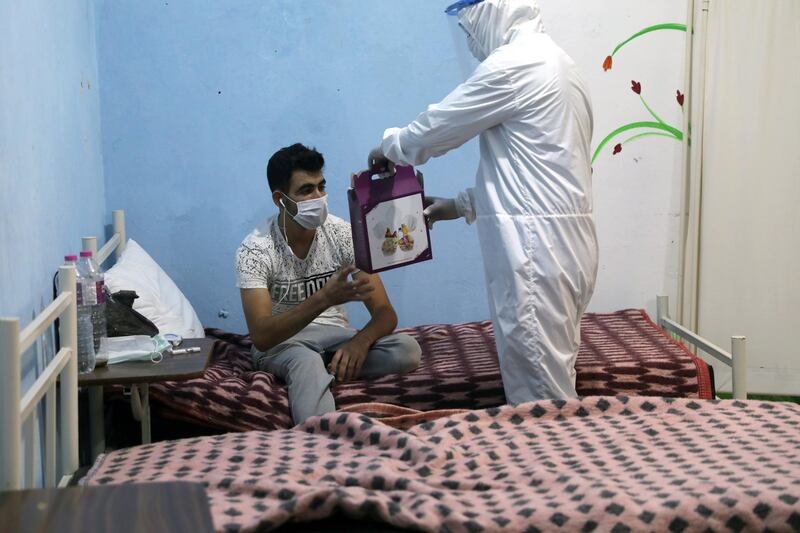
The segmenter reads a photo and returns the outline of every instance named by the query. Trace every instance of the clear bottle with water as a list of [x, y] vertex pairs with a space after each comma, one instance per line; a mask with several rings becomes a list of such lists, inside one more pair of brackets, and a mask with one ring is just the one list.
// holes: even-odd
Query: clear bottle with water
[[99, 354], [101, 343], [101, 339], [107, 336], [105, 310], [105, 303], [106, 299], [105, 294], [104, 275], [102, 271], [93, 259], [93, 255], [91, 251], [82, 251], [80, 254], [81, 258], [78, 263], [78, 268], [85, 276], [93, 281], [92, 288], [92, 295], [90, 296], [91, 316], [94, 338], [94, 347], [96, 354]]
[[65, 265], [73, 265], [77, 267], [76, 286], [77, 313], [78, 353], [78, 373], [88, 373], [94, 370], [96, 362], [92, 317], [91, 295], [94, 291], [94, 279], [85, 275], [79, 267], [76, 256], [69, 255], [65, 257]]

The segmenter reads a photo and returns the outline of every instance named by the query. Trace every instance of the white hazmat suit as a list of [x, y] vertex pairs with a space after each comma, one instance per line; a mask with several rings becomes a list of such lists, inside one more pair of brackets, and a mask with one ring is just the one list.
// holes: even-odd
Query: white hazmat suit
[[381, 146], [384, 155], [394, 163], [418, 165], [459, 146], [478, 134], [480, 138], [480, 160], [475, 187], [459, 195], [457, 203], [469, 222], [476, 221], [483, 258], [491, 312], [506, 398], [511, 405], [538, 399], [576, 397], [574, 365], [580, 342], [580, 321], [593, 292], [597, 273], [598, 253], [592, 206], [590, 141], [593, 127], [589, 93], [572, 60], [545, 33], [538, 6], [534, 0], [486, 0], [458, 11], [459, 24], [467, 32], [470, 50], [481, 62], [473, 74], [440, 102], [431, 106], [406, 127], [386, 129]]

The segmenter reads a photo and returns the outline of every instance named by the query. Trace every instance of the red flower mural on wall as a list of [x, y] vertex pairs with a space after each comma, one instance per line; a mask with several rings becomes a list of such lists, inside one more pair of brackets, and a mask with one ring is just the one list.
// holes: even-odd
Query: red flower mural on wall
[[[613, 146], [612, 155], [621, 153], [623, 144], [651, 136], [659, 136], [682, 140], [683, 132], [667, 123], [648, 105], [642, 95], [642, 83], [631, 79], [631, 89], [639, 98], [644, 107], [654, 120], [638, 121], [620, 126], [607, 135], [596, 148], [592, 157], [592, 163], [605, 146], [617, 136], [631, 130], [639, 130], [639, 132]], [[611, 70], [613, 63], [613, 56], [628, 43], [641, 36], [657, 30], [677, 30], [686, 32], [686, 24], [666, 23], [647, 27], [636, 33], [620, 43], [615, 47], [611, 54], [606, 57], [602, 65], [604, 71]], [[679, 105], [683, 107], [684, 99], [684, 94], [677, 90], [676, 98]]]

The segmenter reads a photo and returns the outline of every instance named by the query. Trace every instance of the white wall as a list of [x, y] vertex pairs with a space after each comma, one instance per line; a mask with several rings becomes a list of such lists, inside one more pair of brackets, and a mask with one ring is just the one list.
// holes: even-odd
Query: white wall
[[[655, 317], [655, 295], [666, 294], [675, 303], [677, 291], [681, 164], [681, 145], [679, 141], [662, 137], [649, 137], [624, 145], [621, 154], [611, 155], [612, 145], [637, 133], [632, 131], [611, 142], [595, 161], [593, 177], [596, 216], [600, 249], [600, 266], [596, 290], [589, 311], [609, 311], [632, 307], [647, 309]], [[681, 129], [683, 108], [676, 101], [676, 89], [684, 93], [684, 66], [685, 32], [672, 30], [655, 31], [631, 41], [614, 56], [612, 69], [604, 72], [602, 65], [615, 46], [643, 28], [658, 24], [672, 22], [686, 24], [686, 1], [662, 1], [618, 0], [599, 2], [588, 2], [581, 0], [540, 0], [548, 31], [579, 65], [590, 86], [593, 101], [595, 122], [593, 148], [613, 129], [631, 122], [653, 120], [631, 88], [631, 80], [641, 82], [641, 94], [652, 109], [665, 121]]]
[[[52, 279], [65, 254], [79, 251], [81, 235], [103, 235], [105, 215], [105, 191], [102, 164], [93, 0], [54, 2], [48, 0], [0, 1], [0, 315], [19, 317], [23, 328], [52, 300]], [[52, 336], [46, 335], [22, 357], [22, 391], [23, 395], [54, 352]], [[21, 378], [3, 375], [2, 380]]]
[[[800, 395], [800, 345], [794, 337], [800, 316], [800, 192], [800, 98], [800, 3], [795, 0], [772, 0], [768, 2], [750, 3], [714, 1], [710, 2], [704, 138], [699, 290], [699, 332], [721, 346], [729, 346], [731, 335], [745, 335], [748, 340], [749, 392]], [[715, 364], [717, 388], [730, 391], [730, 370]]]

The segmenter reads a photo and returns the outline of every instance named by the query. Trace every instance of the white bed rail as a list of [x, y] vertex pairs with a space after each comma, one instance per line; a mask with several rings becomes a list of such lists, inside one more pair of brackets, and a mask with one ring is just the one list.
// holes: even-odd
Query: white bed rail
[[[56, 486], [56, 390], [56, 381], [60, 381], [60, 409], [61, 429], [58, 436], [63, 476], [59, 485], [65, 484], [78, 467], [77, 307], [75, 294], [76, 270], [71, 266], [61, 266], [59, 270], [59, 295], [37, 318], [20, 332], [19, 318], [0, 318], [0, 374], [4, 382], [0, 392], [0, 490], [14, 490], [33, 486], [36, 451], [34, 437], [37, 404], [45, 397], [45, 457], [44, 461], [45, 487]], [[21, 397], [21, 355], [59, 318], [59, 333], [62, 347], [23, 397]], [[23, 430], [26, 437], [26, 482], [24, 486], [21, 477], [21, 453]]]
[[746, 375], [747, 363], [746, 336], [732, 336], [730, 353], [708, 341], [670, 318], [669, 313], [669, 302], [667, 296], [657, 296], [657, 321], [659, 326], [665, 330], [676, 335], [698, 349], [730, 367], [732, 371], [732, 397], [738, 399], [747, 399], [747, 384]]
[[82, 251], [92, 251], [96, 264], [99, 266], [103, 264], [113, 252], [115, 256], [115, 260], [119, 260], [120, 257], [125, 248], [126, 241], [125, 215], [123, 210], [116, 210], [112, 212], [113, 228], [113, 234], [98, 252], [97, 245], [97, 240], [94, 236], [82, 238]]

